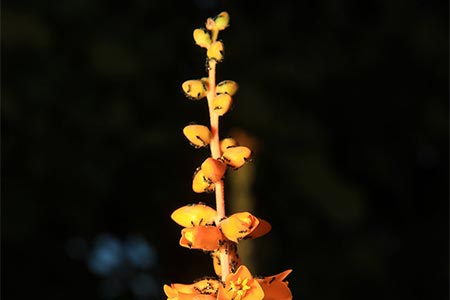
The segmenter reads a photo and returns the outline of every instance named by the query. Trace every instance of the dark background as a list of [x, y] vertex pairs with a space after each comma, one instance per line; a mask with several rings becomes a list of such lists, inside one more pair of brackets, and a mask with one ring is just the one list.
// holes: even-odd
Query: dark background
[[[257, 199], [255, 214], [273, 223], [272, 233], [256, 241], [257, 274], [270, 275], [292, 267], [295, 271], [288, 277], [295, 299], [447, 299], [448, 290], [448, 3], [443, 1], [380, 0], [264, 1], [245, 0], [209, 1], [99, 1], [85, 0], [2, 1], [2, 64], [1, 111], [2, 131], [1, 298], [7, 300], [41, 297], [47, 299], [164, 299], [162, 283], [188, 282], [212, 273], [209, 258], [201, 253], [178, 247], [179, 227], [169, 218], [171, 211], [183, 205], [200, 201], [211, 203], [212, 196], [194, 194], [190, 188], [191, 175], [209, 151], [190, 148], [180, 130], [191, 121], [207, 123], [206, 103], [187, 101], [180, 90], [182, 81], [205, 76], [204, 51], [193, 44], [192, 29], [203, 26], [205, 19], [227, 9], [231, 17], [231, 25], [221, 36], [226, 46], [225, 61], [218, 66], [218, 79], [233, 79], [241, 85], [232, 111], [221, 120], [223, 135], [236, 126], [260, 141], [252, 163], [256, 171], [252, 189]], [[130, 238], [140, 241], [142, 262], [134, 264], [121, 256]], [[112, 265], [104, 271], [93, 268], [94, 253], [103, 245], [106, 253], [100, 263]]]

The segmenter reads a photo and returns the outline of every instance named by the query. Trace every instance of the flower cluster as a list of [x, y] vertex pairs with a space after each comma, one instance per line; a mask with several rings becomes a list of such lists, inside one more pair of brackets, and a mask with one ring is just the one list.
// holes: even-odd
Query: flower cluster
[[182, 84], [182, 89], [188, 98], [196, 101], [206, 98], [209, 110], [210, 125], [191, 124], [184, 127], [183, 132], [190, 144], [197, 148], [210, 147], [211, 155], [204, 160], [194, 173], [191, 187], [195, 193], [215, 193], [216, 209], [203, 203], [190, 204], [176, 209], [170, 217], [182, 227], [179, 243], [182, 247], [201, 250], [211, 256], [216, 277], [201, 279], [191, 284], [176, 283], [164, 286], [164, 291], [169, 300], [216, 300], [292, 300], [292, 294], [285, 279], [292, 270], [287, 270], [276, 275], [265, 277], [254, 277], [247, 267], [240, 262], [237, 245], [241, 240], [257, 238], [266, 234], [271, 230], [271, 224], [249, 212], [239, 212], [226, 216], [225, 211], [224, 186], [223, 179], [228, 169], [237, 170], [250, 160], [253, 152], [248, 147], [239, 145], [234, 138], [219, 139], [219, 118], [227, 113], [232, 105], [234, 96], [238, 89], [238, 84], [231, 80], [224, 80], [216, 84], [216, 65], [224, 60], [224, 43], [218, 39], [218, 33], [229, 26], [229, 13], [223, 12], [213, 18], [208, 18], [204, 28], [194, 29], [193, 36], [195, 43], [206, 50], [208, 77], [188, 80]]

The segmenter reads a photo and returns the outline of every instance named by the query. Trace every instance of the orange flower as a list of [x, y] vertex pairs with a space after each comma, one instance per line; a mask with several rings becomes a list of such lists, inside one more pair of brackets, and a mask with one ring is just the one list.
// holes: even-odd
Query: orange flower
[[262, 278], [258, 278], [257, 280], [261, 286], [264, 292], [264, 300], [291, 300], [293, 296], [288, 286], [288, 282], [283, 280], [293, 271], [290, 269], [275, 275]]
[[184, 228], [181, 232], [182, 236], [179, 242], [181, 246], [192, 249], [200, 249], [206, 251], [212, 251], [217, 250], [220, 246], [224, 238], [222, 234], [219, 229], [215, 226], [196, 226], [194, 227], [190, 227]]
[[232, 241], [237, 242], [245, 238], [255, 238], [263, 235], [267, 233], [272, 229], [270, 225], [266, 220], [259, 219], [248, 212], [239, 212], [241, 213], [236, 213], [225, 219], [220, 223], [220, 225], [222, 232], [228, 239]]
[[172, 213], [171, 217], [175, 222], [184, 227], [189, 227], [203, 225], [213, 225], [216, 215], [217, 215], [216, 210], [202, 203], [197, 203], [199, 204], [194, 204], [186, 205], [177, 209]]
[[218, 181], [222, 180], [223, 177], [227, 169], [227, 166], [222, 161], [215, 159], [211, 157], [209, 157], [202, 163], [201, 168], [202, 173], [203, 171], [203, 176], [204, 176], [210, 181], [214, 183], [218, 182]]
[[219, 285], [219, 281], [212, 279], [204, 279], [196, 282], [192, 284], [181, 284], [177, 283], [169, 285], [164, 285], [164, 291], [166, 295], [168, 300], [215, 300], [217, 297], [217, 292]]
[[264, 297], [264, 293], [262, 288], [257, 280], [253, 278], [248, 268], [243, 265], [241, 265], [236, 271], [235, 273], [231, 273], [227, 275], [225, 282], [225, 286], [219, 285], [218, 300], [262, 300]]

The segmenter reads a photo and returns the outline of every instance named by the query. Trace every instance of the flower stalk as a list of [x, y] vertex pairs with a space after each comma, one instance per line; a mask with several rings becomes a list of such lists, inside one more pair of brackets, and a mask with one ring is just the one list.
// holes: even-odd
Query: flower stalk
[[182, 88], [188, 98], [195, 101], [206, 98], [209, 112], [209, 126], [197, 124], [187, 125], [183, 130], [184, 135], [195, 148], [210, 147], [210, 154], [195, 172], [193, 177], [192, 188], [196, 194], [215, 192], [215, 209], [201, 202], [184, 206], [174, 211], [171, 216], [174, 221], [183, 227], [179, 244], [184, 248], [201, 250], [211, 256], [217, 279], [211, 278], [199, 280], [191, 284], [178, 284], [164, 285], [164, 291], [169, 300], [191, 299], [220, 300], [292, 300], [292, 295], [284, 279], [292, 270], [288, 270], [271, 277], [254, 277], [246, 266], [242, 264], [238, 254], [238, 245], [241, 240], [257, 238], [266, 234], [272, 229], [270, 223], [247, 212], [237, 212], [227, 216], [225, 208], [225, 199], [224, 176], [228, 169], [236, 170], [242, 167], [251, 159], [252, 151], [248, 147], [239, 145], [233, 138], [220, 139], [219, 130], [220, 117], [228, 112], [233, 102], [233, 97], [238, 88], [237, 83], [229, 79], [216, 83], [216, 72], [218, 63], [222, 62], [224, 57], [224, 43], [218, 40], [219, 32], [229, 27], [229, 16], [227, 12], [223, 12], [212, 18], [208, 18], [204, 28], [194, 29], [193, 36], [195, 43], [206, 50], [208, 77], [188, 80], [182, 84]]

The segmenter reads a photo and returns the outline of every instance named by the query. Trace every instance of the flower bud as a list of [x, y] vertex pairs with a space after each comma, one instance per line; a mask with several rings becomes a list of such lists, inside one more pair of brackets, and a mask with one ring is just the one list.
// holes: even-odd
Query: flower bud
[[220, 116], [222, 116], [226, 113], [227, 113], [230, 108], [232, 104], [232, 98], [230, 95], [226, 94], [220, 94], [215, 97], [212, 102], [212, 106], [215, 113], [216, 113]]
[[197, 100], [201, 99], [205, 97], [207, 93], [207, 86], [204, 81], [200, 80], [187, 80], [182, 84], [182, 88], [187, 97], [193, 100]]
[[198, 193], [209, 192], [213, 192], [215, 188], [215, 185], [206, 177], [201, 169], [202, 168], [198, 168], [194, 174], [192, 184], [192, 188], [194, 192]]
[[185, 126], [183, 130], [183, 132], [187, 139], [190, 141], [191, 145], [197, 148], [204, 147], [208, 145], [210, 143], [211, 135], [209, 128], [203, 125], [194, 124], [190, 124], [192, 125]]
[[216, 93], [219, 94], [228, 94], [232, 96], [236, 93], [238, 89], [238, 85], [235, 81], [229, 80], [224, 80], [217, 84], [216, 89]]
[[230, 18], [228, 13], [224, 11], [225, 12], [222, 12], [214, 18], [214, 22], [217, 29], [219, 30], [223, 30], [227, 27], [229, 26], [229, 20]]
[[203, 29], [195, 29], [193, 33], [193, 37], [196, 44], [201, 47], [203, 48], [207, 48], [210, 46], [211, 42], [211, 37], [209, 33]]
[[220, 223], [220, 227], [222, 232], [228, 239], [237, 243], [251, 233], [259, 224], [259, 219], [254, 216], [250, 213], [246, 212], [239, 212], [241, 213], [236, 213], [225, 219]]
[[209, 179], [211, 182], [215, 183], [221, 180], [222, 180], [227, 168], [227, 165], [221, 161], [213, 158], [209, 157], [202, 163], [201, 168], [202, 171], [205, 177]]
[[217, 60], [215, 61], [219, 62], [223, 60], [224, 52], [224, 46], [222, 42], [220, 41], [216, 41], [210, 45], [207, 51], [207, 55], [208, 59], [213, 60]]
[[224, 151], [221, 158], [228, 166], [232, 168], [237, 169], [241, 167], [248, 161], [249, 161], [251, 156], [252, 152], [248, 147], [242, 146], [238, 146], [234, 147], [230, 147]]

